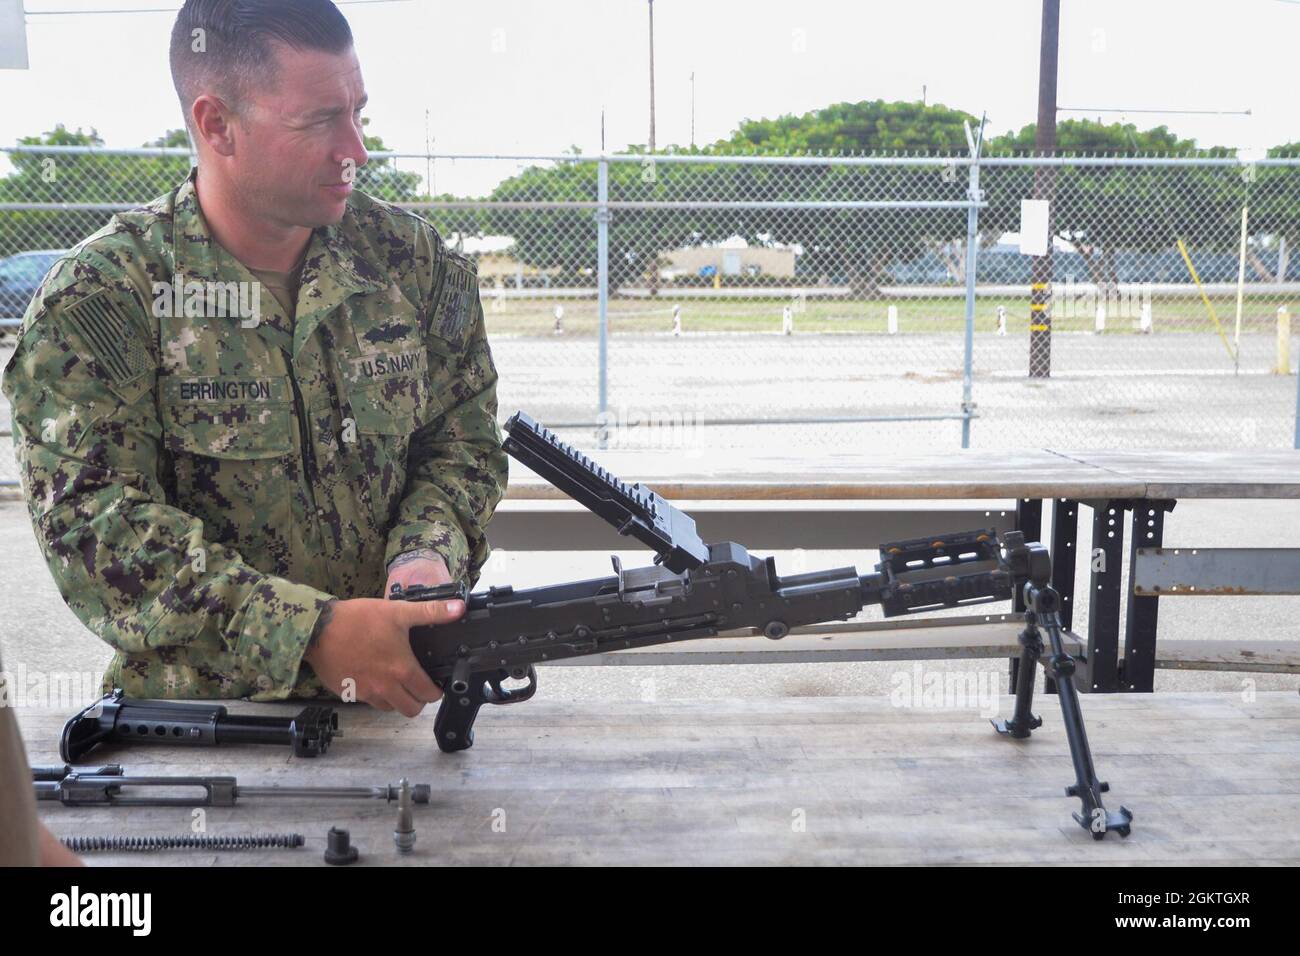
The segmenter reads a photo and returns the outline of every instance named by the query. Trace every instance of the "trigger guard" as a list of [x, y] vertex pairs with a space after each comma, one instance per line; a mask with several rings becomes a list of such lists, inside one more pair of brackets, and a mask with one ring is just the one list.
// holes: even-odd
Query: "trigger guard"
[[501, 686], [502, 682], [510, 677], [509, 673], [505, 670], [499, 670], [492, 676], [488, 678], [488, 686], [484, 693], [484, 698], [487, 702], [498, 705], [502, 705], [520, 702], [530, 699], [534, 694], [537, 688], [537, 674], [533, 665], [529, 665], [525, 677], [528, 681], [527, 685], [521, 688], [507, 689]]

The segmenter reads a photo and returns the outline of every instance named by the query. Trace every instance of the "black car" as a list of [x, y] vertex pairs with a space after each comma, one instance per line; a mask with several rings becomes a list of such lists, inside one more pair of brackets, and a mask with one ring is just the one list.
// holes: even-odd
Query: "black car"
[[20, 253], [0, 260], [0, 319], [21, 319], [41, 282], [57, 259], [65, 254], [67, 250], [34, 250]]

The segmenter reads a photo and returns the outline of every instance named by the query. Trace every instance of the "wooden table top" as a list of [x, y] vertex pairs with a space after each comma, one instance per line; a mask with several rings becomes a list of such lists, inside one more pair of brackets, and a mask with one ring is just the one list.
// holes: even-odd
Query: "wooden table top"
[[[1300, 451], [1285, 449], [1221, 451], [1083, 451], [1040, 449], [1009, 451], [960, 450], [942, 454], [893, 456], [871, 453], [832, 452], [812, 458], [796, 455], [729, 455], [714, 451], [638, 451], [581, 449], [602, 466], [625, 481], [645, 483], [667, 499], [720, 499], [783, 500], [815, 499], [1116, 498], [1300, 498]], [[555, 499], [567, 497], [517, 461], [511, 460], [509, 499], [520, 500]]]
[[[1237, 693], [1086, 695], [1082, 702], [1098, 774], [1110, 783], [1107, 806], [1125, 805], [1135, 813], [1133, 836], [1094, 842], [1069, 816], [1080, 804], [1062, 793], [1074, 779], [1056, 697], [1043, 697], [1035, 710], [1045, 721], [1027, 742], [1000, 738], [977, 708], [903, 707], [885, 697], [802, 697], [761, 700], [570, 701], [539, 698], [511, 707], [484, 707], [473, 749], [452, 755], [438, 753], [432, 735], [434, 707], [412, 721], [356, 704], [340, 708], [345, 735], [320, 759], [297, 759], [278, 746], [100, 749], [93, 761], [123, 764], [131, 773], [236, 775], [241, 785], [379, 786], [406, 777], [432, 786], [432, 803], [415, 807], [416, 850], [400, 857], [391, 838], [397, 811], [379, 800], [248, 799], [231, 808], [207, 808], [206, 832], [218, 835], [289, 831], [304, 834], [306, 846], [291, 850], [89, 853], [90, 865], [320, 865], [329, 827], [349, 828], [364, 865], [527, 864], [1061, 864], [1294, 864], [1300, 861], [1300, 701], [1293, 692], [1260, 692], [1248, 703]], [[56, 835], [187, 834], [194, 818], [189, 807], [154, 809], [75, 808], [41, 802], [40, 818]], [[55, 742], [65, 714], [21, 709], [19, 716], [32, 764], [57, 763]], [[231, 709], [288, 714], [294, 706], [230, 702]], [[1011, 701], [1003, 694], [997, 701], [1004, 716]]]

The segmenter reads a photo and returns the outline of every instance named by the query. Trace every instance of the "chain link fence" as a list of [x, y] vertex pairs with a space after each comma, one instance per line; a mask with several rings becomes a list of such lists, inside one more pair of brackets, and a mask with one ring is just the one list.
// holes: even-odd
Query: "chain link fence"
[[[426, 216], [449, 244], [476, 258], [486, 319], [501, 377], [501, 414], [521, 408], [590, 445], [923, 450], [1036, 446], [1085, 448], [1292, 447], [1298, 399], [1290, 319], [1300, 300], [1300, 159], [1278, 157], [1247, 165], [1231, 157], [1031, 157], [905, 156], [765, 157], [682, 155], [583, 157], [441, 156], [377, 153], [358, 173], [359, 188]], [[32, 146], [0, 151], [9, 168], [0, 183], [0, 310], [18, 316], [53, 257], [96, 229], [112, 214], [173, 189], [191, 167], [187, 150]], [[1044, 308], [1032, 308], [1033, 258], [1018, 251], [1021, 203], [1037, 191], [1052, 200], [1051, 293]], [[476, 197], [436, 193], [437, 175], [451, 164], [471, 164], [496, 186]]]

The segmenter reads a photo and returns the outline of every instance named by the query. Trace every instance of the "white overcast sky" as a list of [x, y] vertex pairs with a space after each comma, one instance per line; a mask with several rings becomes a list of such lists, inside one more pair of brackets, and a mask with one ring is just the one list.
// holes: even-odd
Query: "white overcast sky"
[[[805, 112], [841, 101], [919, 99], [924, 84], [929, 102], [989, 115], [992, 134], [1018, 128], [1036, 118], [1040, 0], [908, 0], [904, 2], [833, 2], [826, 0], [656, 0], [654, 5], [657, 145], [690, 142], [690, 73], [696, 76], [696, 140], [702, 144], [730, 134], [739, 120]], [[610, 152], [648, 139], [648, 46], [646, 0], [472, 0], [412, 0], [341, 6], [352, 26], [370, 99], [370, 129], [396, 150], [423, 151], [426, 109], [436, 153], [556, 153], [576, 144], [585, 154], [599, 151], [602, 107]], [[1283, 0], [1062, 0], [1058, 104], [1065, 107], [1224, 111], [1250, 110], [1252, 115], [1100, 114], [1106, 120], [1130, 119], [1141, 128], [1162, 123], [1200, 143], [1253, 150], [1300, 139], [1294, 75], [1300, 29], [1300, 3]], [[0, 144], [63, 124], [97, 129], [110, 146], [136, 146], [182, 124], [167, 68], [167, 41], [174, 13], [40, 15], [44, 11], [179, 7], [179, 0], [27, 0], [30, 71], [0, 70]], [[438, 162], [437, 190], [476, 193], [514, 170], [516, 165]]]

